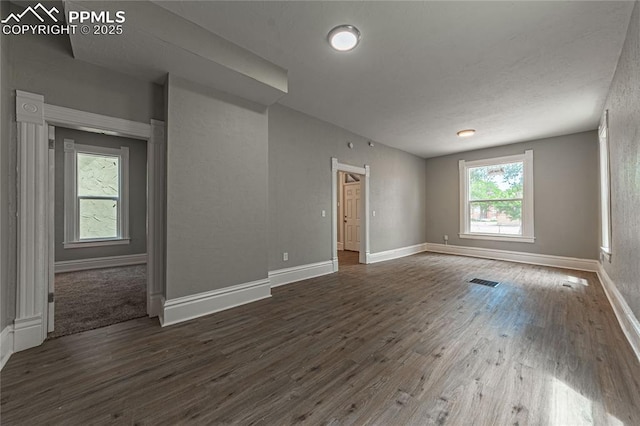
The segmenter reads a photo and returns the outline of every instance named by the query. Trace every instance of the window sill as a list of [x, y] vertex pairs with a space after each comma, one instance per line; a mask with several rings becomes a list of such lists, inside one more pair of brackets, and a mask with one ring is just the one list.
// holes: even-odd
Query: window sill
[[82, 248], [97, 247], [103, 246], [122, 245], [127, 245], [131, 243], [129, 238], [124, 239], [95, 240], [90, 240], [71, 242], [64, 242], [63, 245], [64, 249]]
[[489, 240], [507, 242], [514, 242], [535, 243], [535, 237], [513, 236], [502, 235], [486, 234], [479, 234], [459, 233], [459, 237], [462, 239], [468, 239]]

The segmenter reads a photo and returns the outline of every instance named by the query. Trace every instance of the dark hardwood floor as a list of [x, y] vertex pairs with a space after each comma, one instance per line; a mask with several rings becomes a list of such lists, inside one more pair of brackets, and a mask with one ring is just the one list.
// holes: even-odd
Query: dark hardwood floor
[[[76, 424], [328, 424], [574, 425], [583, 424], [640, 425], [640, 365], [623, 336], [595, 274], [489, 260], [433, 254], [423, 254], [371, 265], [340, 265], [341, 272], [274, 289], [269, 299], [163, 329], [152, 319], [138, 319], [45, 342], [42, 346], [13, 355], [1, 373], [1, 420], [3, 425]], [[473, 277], [503, 282], [496, 289], [466, 282]]]

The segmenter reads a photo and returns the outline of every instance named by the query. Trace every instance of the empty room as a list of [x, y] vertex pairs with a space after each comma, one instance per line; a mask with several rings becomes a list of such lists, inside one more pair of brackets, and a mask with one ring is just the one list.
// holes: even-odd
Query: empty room
[[0, 424], [7, 425], [163, 424], [314, 425], [640, 425], [640, 83], [640, 1], [359, 1], [198, 1], [0, 0]]

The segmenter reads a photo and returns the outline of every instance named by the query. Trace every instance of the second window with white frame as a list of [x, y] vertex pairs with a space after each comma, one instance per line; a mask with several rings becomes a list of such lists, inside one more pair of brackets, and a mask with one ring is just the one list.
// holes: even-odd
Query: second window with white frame
[[77, 144], [72, 139], [64, 139], [65, 161], [65, 248], [85, 247], [91, 245], [129, 244], [128, 216], [128, 175], [129, 151], [127, 147], [114, 148]]
[[533, 198], [533, 151], [529, 150], [522, 154], [472, 161], [459, 160], [460, 184], [460, 238], [482, 239], [534, 243]]

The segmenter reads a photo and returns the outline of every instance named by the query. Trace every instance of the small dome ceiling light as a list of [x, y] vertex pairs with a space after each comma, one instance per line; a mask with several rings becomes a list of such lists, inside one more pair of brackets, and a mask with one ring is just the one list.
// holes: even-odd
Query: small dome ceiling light
[[328, 34], [328, 41], [333, 49], [343, 52], [353, 50], [358, 44], [361, 37], [360, 31], [355, 27], [351, 25], [339, 25], [331, 30]]
[[466, 137], [470, 137], [474, 135], [476, 131], [475, 129], [466, 129], [457, 132], [458, 137], [462, 137], [462, 138]]

